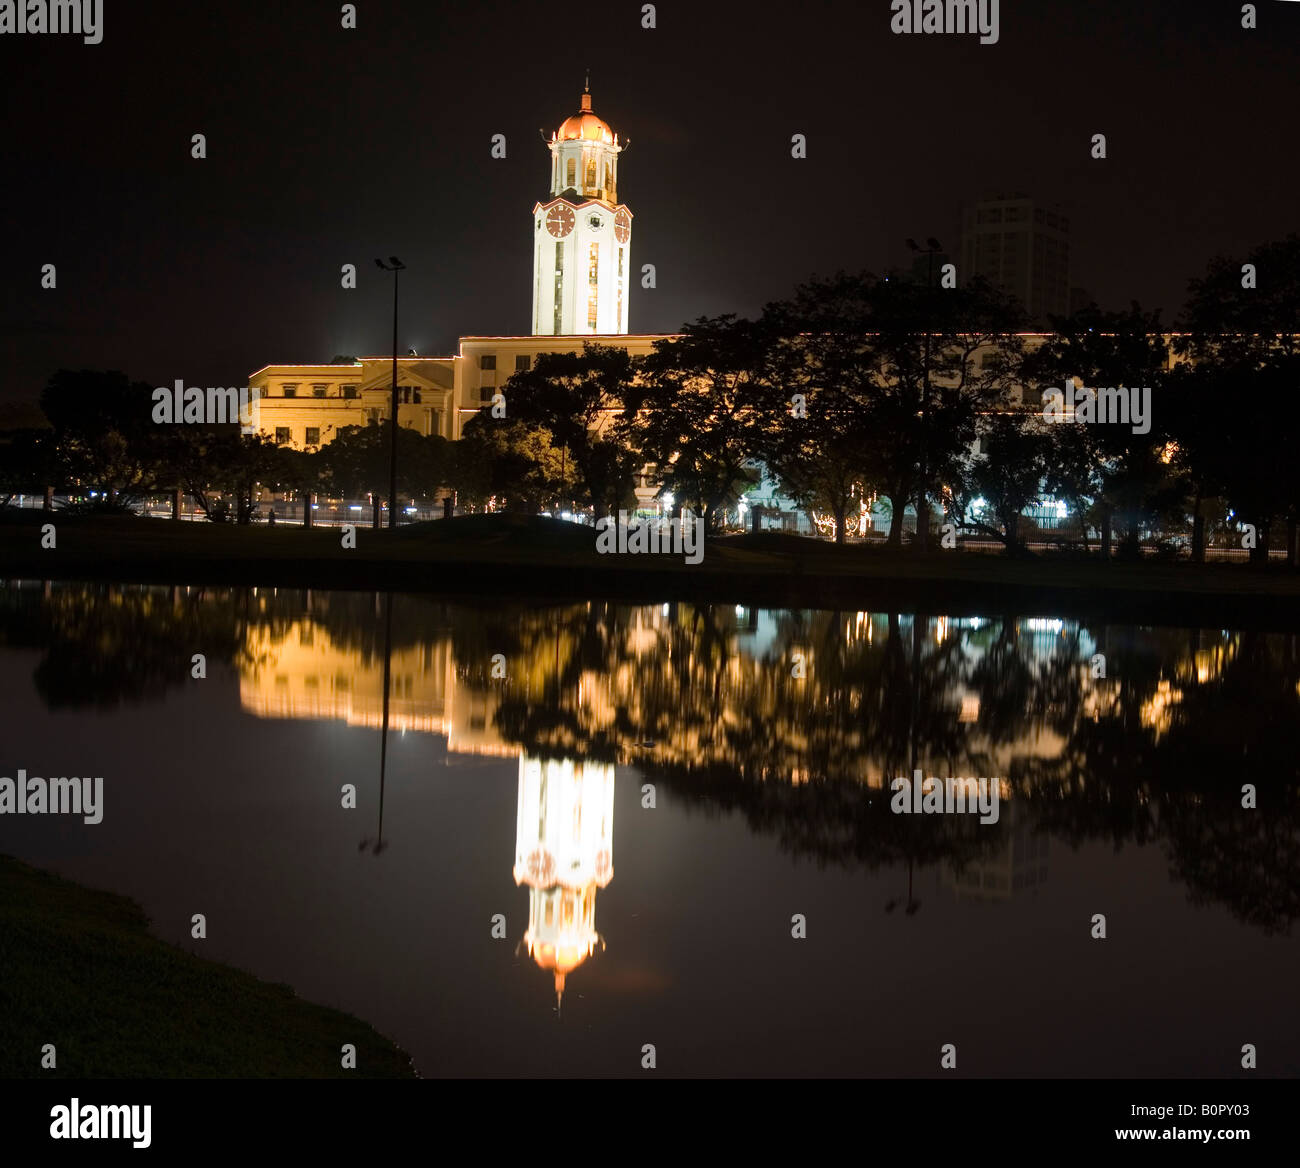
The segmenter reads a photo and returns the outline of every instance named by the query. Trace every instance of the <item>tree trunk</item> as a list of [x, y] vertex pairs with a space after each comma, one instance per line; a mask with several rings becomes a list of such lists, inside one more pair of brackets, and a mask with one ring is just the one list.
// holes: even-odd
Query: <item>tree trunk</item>
[[897, 496], [888, 496], [891, 506], [891, 517], [889, 533], [887, 540], [887, 546], [893, 548], [900, 548], [902, 543], [903, 507], [899, 506]]
[[834, 514], [836, 527], [835, 536], [835, 542], [837, 546], [843, 546], [845, 542], [845, 525], [846, 509], [841, 501], [838, 501], [834, 509]]
[[1202, 498], [1198, 488], [1195, 500], [1193, 520], [1192, 547], [1191, 551], [1192, 561], [1199, 564], [1205, 562], [1205, 519], [1201, 512]]
[[1019, 548], [1019, 534], [1018, 529], [1019, 511], [1014, 514], [1008, 514], [1003, 517], [1005, 534], [1004, 541], [1008, 553], [1015, 553]]
[[1269, 559], [1270, 539], [1270, 523], [1267, 519], [1258, 524], [1256, 534], [1256, 546], [1250, 551], [1250, 563], [1267, 565]]
[[1112, 524], [1110, 510], [1103, 511], [1101, 535], [1101, 551], [1103, 559], [1108, 562], [1111, 557], [1112, 535]]

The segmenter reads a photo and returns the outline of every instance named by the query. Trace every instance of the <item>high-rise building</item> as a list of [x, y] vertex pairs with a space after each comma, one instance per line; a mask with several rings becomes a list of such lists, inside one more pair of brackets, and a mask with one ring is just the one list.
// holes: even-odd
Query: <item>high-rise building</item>
[[583, 91], [580, 110], [561, 124], [548, 143], [551, 159], [550, 198], [534, 205], [534, 273], [532, 334], [537, 335], [627, 334], [628, 330], [628, 294], [632, 213], [617, 201], [617, 158], [625, 147], [605, 121], [593, 113], [590, 92]]
[[1070, 287], [1069, 220], [1059, 207], [1047, 207], [1022, 194], [995, 196], [962, 209], [961, 279], [981, 277], [1021, 302], [1034, 326], [1046, 327], [1049, 315], [1067, 316], [1071, 308]]

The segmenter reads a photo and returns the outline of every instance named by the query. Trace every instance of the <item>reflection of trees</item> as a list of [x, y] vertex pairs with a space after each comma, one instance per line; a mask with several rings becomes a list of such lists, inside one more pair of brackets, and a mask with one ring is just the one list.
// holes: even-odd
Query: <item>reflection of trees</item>
[[[874, 866], [902, 861], [963, 863], [999, 846], [1000, 832], [965, 819], [897, 816], [888, 810], [888, 779], [911, 771], [911, 751], [927, 774], [1003, 777], [1031, 827], [1070, 842], [1165, 843], [1175, 875], [1198, 903], [1218, 901], [1255, 926], [1284, 930], [1297, 915], [1297, 777], [1289, 730], [1299, 719], [1294, 638], [1191, 633], [1177, 629], [1064, 628], [1045, 646], [1009, 618], [939, 638], [937, 621], [893, 616], [877, 622], [870, 639], [852, 631], [856, 613], [778, 613], [776, 635], [761, 653], [746, 651], [744, 622], [725, 608], [695, 609], [682, 604], [647, 629], [637, 628], [631, 614], [655, 611], [589, 608], [534, 614], [565, 647], [550, 657], [547, 688], [506, 683], [497, 730], [529, 752], [630, 761], [696, 806], [739, 811], [754, 830], [770, 833], [792, 854], [826, 863]], [[1239, 810], [1241, 776], [1248, 773], [1261, 792], [1258, 813]], [[1085, 637], [1107, 655], [1107, 678], [1091, 678]], [[978, 715], [964, 723], [956, 716], [963, 694], [978, 699]], [[789, 665], [798, 651], [808, 662], [806, 677], [795, 678]]]
[[647, 776], [689, 801], [700, 801], [710, 813], [739, 812], [753, 831], [774, 836], [783, 850], [796, 858], [813, 860], [820, 868], [832, 865], [873, 870], [911, 861], [924, 866], [944, 861], [960, 867], [969, 862], [996, 853], [1004, 840], [1005, 824], [982, 826], [974, 816], [895, 815], [889, 808], [889, 792], [842, 779], [818, 780], [796, 785], [770, 780], [738, 778], [732, 769], [717, 765], [688, 770], [674, 764], [648, 764], [643, 768]]
[[204, 590], [141, 586], [78, 585], [53, 587], [47, 597], [33, 587], [0, 589], [0, 638], [7, 647], [43, 648], [44, 655], [33, 673], [34, 688], [51, 709], [86, 707], [109, 708], [128, 703], [160, 699], [170, 686], [184, 684], [190, 677], [192, 654], [205, 653], [210, 667], [216, 660], [236, 664], [243, 643], [236, 601], [225, 591], [219, 600]]
[[[393, 649], [451, 644], [457, 686], [487, 700], [490, 734], [537, 757], [633, 763], [692, 807], [741, 813], [754, 831], [771, 834], [788, 853], [826, 864], [874, 867], [902, 862], [963, 864], [999, 847], [1004, 831], [967, 817], [898, 816], [889, 811], [889, 781], [920, 766], [926, 774], [1004, 777], [1025, 824], [1070, 843], [1163, 843], [1173, 877], [1186, 885], [1194, 903], [1221, 903], [1240, 919], [1266, 931], [1285, 931], [1300, 913], [1300, 768], [1292, 743], [1300, 715], [1300, 657], [1295, 636], [1061, 625], [1058, 635], [1008, 617], [975, 626], [933, 618], [816, 611], [762, 613], [712, 606], [621, 607], [597, 600], [555, 608], [495, 605], [474, 610], [419, 596], [400, 596], [394, 603]], [[6, 646], [43, 649], [34, 682], [51, 708], [150, 700], [187, 681], [192, 652], [247, 669], [249, 646], [274, 644], [306, 621], [325, 630], [334, 645], [366, 662], [383, 661], [384, 610], [376, 594], [56, 585], [0, 592], [0, 638]], [[1106, 655], [1107, 678], [1092, 679], [1087, 664], [1094, 647]], [[1258, 810], [1240, 808], [1244, 782], [1257, 786]], [[492, 678], [492, 657], [506, 658], [506, 678]]]
[[[161, 698], [171, 687], [189, 683], [192, 654], [205, 653], [209, 670], [218, 663], [238, 669], [257, 665], [247, 631], [258, 628], [266, 642], [277, 643], [306, 619], [326, 629], [335, 645], [367, 662], [383, 662], [385, 649], [382, 601], [377, 593], [309, 592], [302, 590], [56, 583], [44, 588], [28, 585], [0, 590], [0, 645], [45, 651], [33, 677], [38, 692], [50, 708], [107, 707]], [[395, 650], [443, 640], [451, 627], [446, 605], [423, 597], [402, 597], [392, 639]]]
[[[1221, 903], [1240, 919], [1268, 932], [1285, 932], [1300, 914], [1300, 768], [1294, 748], [1294, 727], [1300, 723], [1300, 673], [1293, 636], [1234, 635], [1220, 670], [1201, 680], [1196, 676], [1197, 635], [1184, 632], [1111, 631], [1110, 680], [1093, 682], [1102, 698], [1090, 717], [1085, 710], [1069, 724], [1066, 745], [1057, 759], [1036, 760], [1017, 777], [1017, 788], [1029, 792], [1036, 826], [1076, 844], [1092, 839], [1144, 843], [1159, 837], [1169, 852], [1171, 875], [1186, 884], [1194, 904]], [[1257, 809], [1243, 809], [1241, 786], [1249, 781], [1257, 788]]]

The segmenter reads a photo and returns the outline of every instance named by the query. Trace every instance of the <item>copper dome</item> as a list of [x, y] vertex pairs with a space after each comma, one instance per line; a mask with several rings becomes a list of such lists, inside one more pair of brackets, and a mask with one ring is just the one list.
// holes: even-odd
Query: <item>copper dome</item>
[[560, 126], [556, 136], [561, 140], [577, 140], [602, 141], [608, 144], [614, 144], [614, 134], [607, 123], [592, 112], [590, 94], [585, 92], [581, 95], [581, 109], [578, 113], [567, 118]]

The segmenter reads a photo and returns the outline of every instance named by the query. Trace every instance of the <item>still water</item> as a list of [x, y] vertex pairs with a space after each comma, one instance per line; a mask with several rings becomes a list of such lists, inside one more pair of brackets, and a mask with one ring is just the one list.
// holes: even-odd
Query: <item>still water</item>
[[[579, 603], [560, 607], [452, 604], [424, 595], [27, 583], [0, 585], [0, 775], [103, 775], [103, 822], [88, 826], [75, 816], [0, 815], [0, 852], [142, 903], [158, 936], [364, 1018], [410, 1053], [421, 1075], [636, 1075], [650, 1043], [661, 1075], [936, 1075], [941, 1045], [956, 1044], [959, 1076], [1227, 1076], [1240, 1073], [1241, 1045], [1257, 1044], [1260, 1076], [1300, 1074], [1300, 947], [1300, 639], [1291, 634], [1085, 625], [1054, 619]], [[921, 774], [997, 779], [998, 815], [894, 813], [891, 780]], [[191, 941], [190, 918], [206, 913], [208, 940]]]

